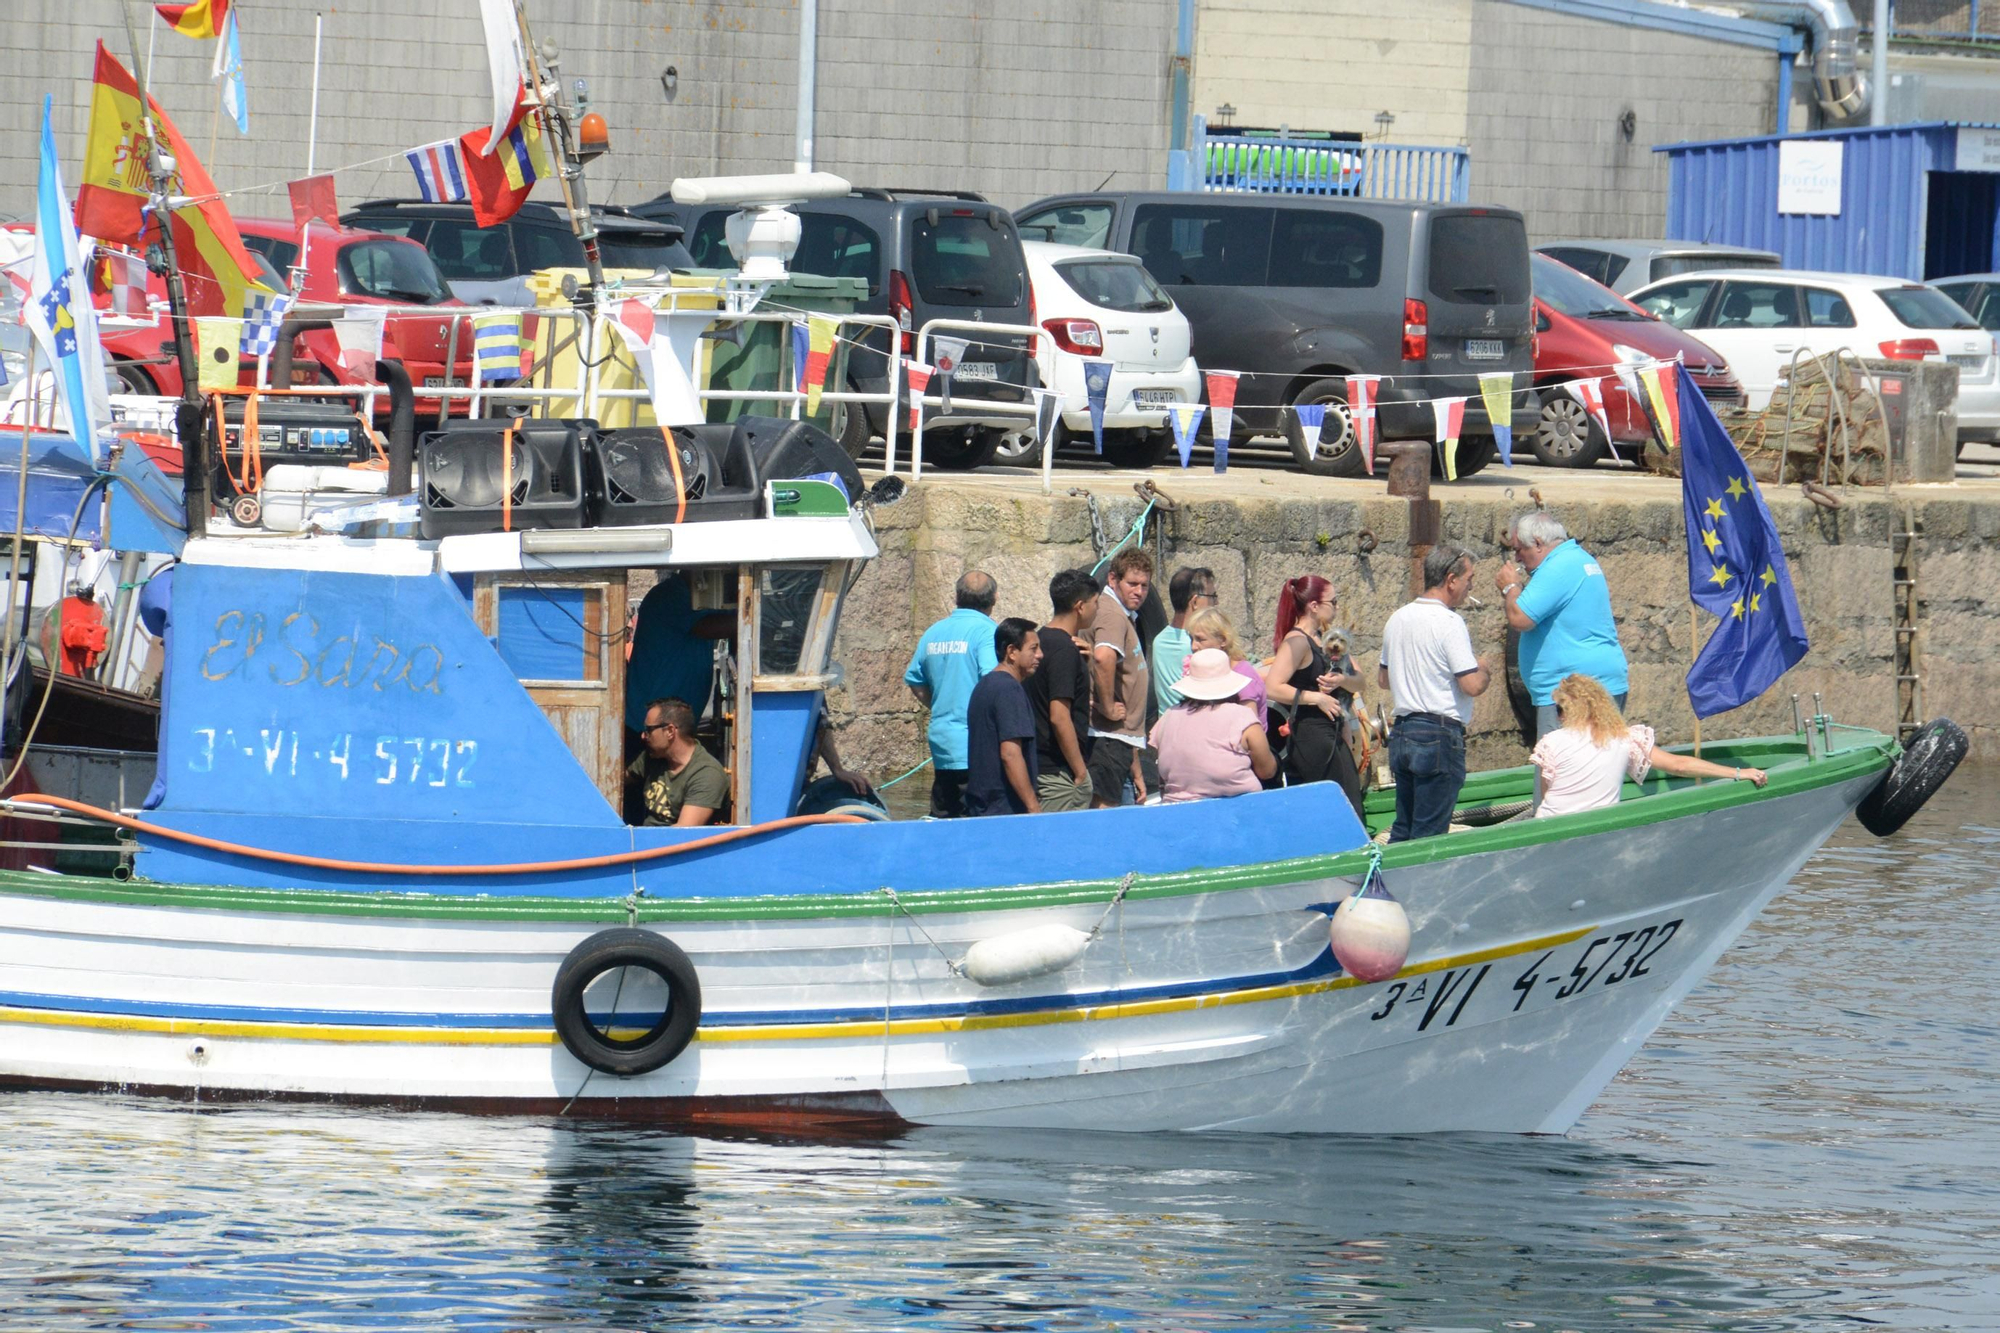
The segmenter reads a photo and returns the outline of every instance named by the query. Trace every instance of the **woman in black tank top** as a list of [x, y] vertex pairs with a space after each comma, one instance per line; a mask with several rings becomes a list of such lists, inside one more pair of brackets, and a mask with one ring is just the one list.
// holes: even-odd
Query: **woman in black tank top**
[[1361, 810], [1361, 782], [1344, 734], [1345, 708], [1353, 698], [1352, 677], [1335, 670], [1318, 638], [1331, 624], [1337, 603], [1328, 580], [1308, 574], [1288, 581], [1281, 592], [1277, 613], [1276, 656], [1266, 671], [1267, 688], [1272, 705], [1291, 705], [1290, 735], [1273, 743], [1282, 745], [1282, 771], [1286, 785], [1325, 781], [1338, 783], [1359, 817]]

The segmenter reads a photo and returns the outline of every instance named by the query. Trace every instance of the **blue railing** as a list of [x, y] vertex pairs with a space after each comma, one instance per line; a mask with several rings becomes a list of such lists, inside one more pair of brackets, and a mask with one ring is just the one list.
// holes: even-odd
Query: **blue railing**
[[1468, 198], [1470, 158], [1466, 148], [1265, 136], [1245, 137], [1207, 134], [1198, 119], [1189, 171], [1175, 174], [1174, 187], [1194, 190], [1352, 196], [1365, 198], [1463, 202]]

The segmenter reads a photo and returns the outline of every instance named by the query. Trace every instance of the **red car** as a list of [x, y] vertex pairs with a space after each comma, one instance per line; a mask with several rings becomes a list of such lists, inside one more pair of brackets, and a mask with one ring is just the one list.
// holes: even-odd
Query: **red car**
[[[100, 315], [100, 340], [124, 392], [145, 395], [179, 396], [183, 383], [168, 318], [168, 298], [164, 277], [147, 272], [147, 296], [152, 321], [143, 327], [122, 327], [131, 321], [110, 314], [110, 294], [93, 280], [93, 298]], [[254, 251], [251, 258], [260, 266], [259, 279], [267, 285], [282, 289], [285, 279]], [[295, 365], [294, 380], [303, 383], [319, 383], [318, 369], [308, 364]], [[239, 366], [239, 383], [247, 385], [254, 381], [255, 360], [243, 359]]]
[[[312, 302], [434, 307], [441, 313], [392, 315], [387, 319], [381, 355], [400, 359], [417, 387], [442, 385], [454, 319], [450, 313], [469, 309], [453, 296], [426, 249], [414, 241], [375, 232], [338, 228], [314, 221], [305, 240], [306, 269], [300, 299]], [[290, 221], [238, 219], [238, 227], [245, 244], [280, 270], [290, 272], [302, 251], [300, 230]], [[352, 382], [340, 367], [337, 344], [331, 331], [319, 330], [300, 335], [299, 348], [338, 382]], [[474, 363], [470, 320], [459, 320], [451, 380], [460, 386], [469, 383]], [[418, 397], [417, 410], [436, 413], [438, 400]], [[463, 415], [468, 404], [457, 399], [452, 410]], [[381, 411], [387, 411], [387, 397], [377, 400]]]
[[[1534, 377], [1542, 399], [1540, 425], [1529, 444], [1542, 464], [1586, 468], [1605, 455], [1611, 443], [1622, 456], [1635, 457], [1652, 434], [1642, 403], [1616, 378], [1615, 366], [1679, 358], [1704, 396], [1717, 405], [1741, 405], [1745, 393], [1723, 358], [1706, 345], [1648, 313], [1616, 293], [1542, 253], [1531, 254], [1537, 337]], [[1556, 388], [1568, 381], [1601, 376], [1600, 389], [1612, 440], [1572, 394]]]

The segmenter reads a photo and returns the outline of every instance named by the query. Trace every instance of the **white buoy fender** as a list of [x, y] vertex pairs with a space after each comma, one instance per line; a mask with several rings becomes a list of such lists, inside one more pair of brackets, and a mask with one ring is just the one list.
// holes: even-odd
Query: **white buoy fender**
[[1406, 961], [1410, 944], [1410, 926], [1404, 908], [1385, 890], [1378, 875], [1361, 892], [1344, 899], [1337, 907], [1330, 924], [1331, 946], [1336, 959], [1345, 973], [1370, 983], [1394, 978]]
[[1066, 925], [1052, 923], [1023, 929], [977, 942], [966, 953], [962, 966], [966, 975], [981, 986], [999, 986], [1059, 971], [1078, 959], [1090, 942], [1090, 935]]

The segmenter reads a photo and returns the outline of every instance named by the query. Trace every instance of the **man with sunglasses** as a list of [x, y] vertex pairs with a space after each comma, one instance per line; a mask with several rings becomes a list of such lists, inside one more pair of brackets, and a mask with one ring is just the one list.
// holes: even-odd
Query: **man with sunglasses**
[[1519, 632], [1519, 669], [1537, 711], [1537, 739], [1561, 728], [1553, 691], [1571, 673], [1597, 680], [1623, 712], [1628, 692], [1628, 663], [1622, 648], [1606, 580], [1600, 566], [1552, 514], [1539, 510], [1521, 514], [1509, 523], [1505, 543], [1512, 552], [1496, 578], [1509, 626]]
[[709, 824], [728, 801], [729, 781], [725, 768], [701, 746], [694, 734], [695, 718], [689, 703], [670, 697], [656, 700], [647, 706], [641, 734], [645, 749], [627, 770], [627, 783], [639, 787], [643, 805], [642, 826], [698, 826]]

